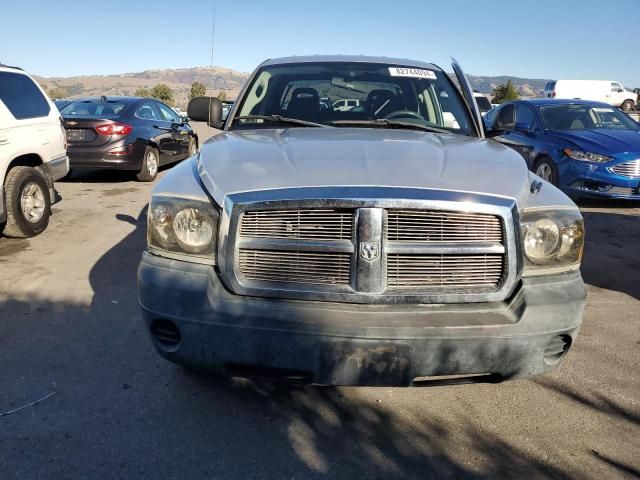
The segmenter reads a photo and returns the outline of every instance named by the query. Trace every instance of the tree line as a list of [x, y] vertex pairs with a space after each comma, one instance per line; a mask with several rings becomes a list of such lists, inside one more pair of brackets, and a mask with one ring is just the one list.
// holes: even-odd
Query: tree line
[[[174, 94], [172, 89], [168, 86], [164, 84], [158, 84], [151, 88], [143, 87], [137, 89], [134, 94], [135, 96], [156, 98], [172, 106], [175, 106]], [[196, 81], [191, 84], [191, 88], [189, 94], [189, 99], [201, 96], [206, 96], [207, 92], [206, 86], [200, 82]], [[217, 98], [221, 100], [225, 100], [227, 99], [225, 91], [219, 91]]]
[[[146, 87], [140, 87], [134, 92], [134, 96], [143, 97], [149, 97], [158, 99], [166, 103], [171, 106], [175, 106], [175, 99], [173, 90], [168, 85], [160, 83], [150, 88]], [[69, 95], [69, 90], [63, 86], [51, 86], [45, 89], [50, 98], [55, 99], [67, 98]], [[200, 96], [206, 96], [207, 92], [206, 86], [200, 82], [196, 81], [191, 84], [191, 88], [189, 94], [189, 99]], [[227, 100], [226, 92], [220, 91], [216, 97], [222, 101]]]

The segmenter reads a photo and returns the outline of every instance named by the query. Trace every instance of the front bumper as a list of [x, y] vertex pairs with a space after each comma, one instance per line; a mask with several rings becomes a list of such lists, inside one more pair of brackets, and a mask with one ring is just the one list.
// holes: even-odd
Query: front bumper
[[638, 155], [634, 153], [627, 158], [616, 159], [616, 163], [608, 163], [603, 165], [586, 163], [574, 160], [570, 160], [564, 170], [560, 174], [560, 178], [568, 180], [563, 190], [571, 196], [583, 197], [640, 200], [640, 178], [631, 178], [616, 174], [610, 169], [619, 164], [635, 160]]
[[[341, 385], [411, 385], [419, 377], [484, 374], [503, 379], [529, 376], [544, 372], [556, 364], [545, 359], [545, 352], [550, 341], [562, 335], [571, 342], [575, 337], [581, 324], [586, 290], [578, 272], [543, 278], [525, 279], [509, 301], [483, 304], [427, 305], [366, 305], [269, 299], [235, 295], [226, 290], [213, 267], [172, 260], [144, 253], [138, 271], [139, 299], [144, 320], [158, 352], [168, 360], [194, 367], [256, 373], [301, 378], [311, 383]], [[168, 342], [163, 329], [168, 325], [175, 326], [180, 333]]]

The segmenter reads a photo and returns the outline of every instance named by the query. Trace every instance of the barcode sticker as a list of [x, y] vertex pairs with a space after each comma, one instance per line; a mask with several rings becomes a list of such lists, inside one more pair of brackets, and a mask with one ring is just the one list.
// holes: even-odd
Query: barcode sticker
[[433, 80], [437, 79], [435, 73], [431, 70], [425, 69], [421, 69], [406, 67], [389, 67], [389, 71], [391, 76], [396, 77], [400, 77], [423, 78]]

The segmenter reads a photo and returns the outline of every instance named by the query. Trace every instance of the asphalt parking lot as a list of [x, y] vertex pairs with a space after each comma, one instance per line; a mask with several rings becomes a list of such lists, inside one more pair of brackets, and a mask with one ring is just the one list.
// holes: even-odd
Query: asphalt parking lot
[[[387, 388], [329, 388], [301, 387], [193, 375], [161, 359], [153, 350], [138, 313], [135, 270], [145, 243], [145, 209], [151, 185], [136, 182], [131, 175], [114, 172], [90, 172], [76, 175], [58, 185], [63, 201], [55, 206], [49, 230], [31, 240], [0, 239], [0, 479], [137, 478], [179, 479], [436, 478], [640, 478], [640, 204], [589, 202], [582, 204], [588, 235], [583, 272], [589, 293], [583, 328], [564, 364], [547, 376], [498, 384], [405, 389]], [[35, 406], [21, 407], [48, 396]]]

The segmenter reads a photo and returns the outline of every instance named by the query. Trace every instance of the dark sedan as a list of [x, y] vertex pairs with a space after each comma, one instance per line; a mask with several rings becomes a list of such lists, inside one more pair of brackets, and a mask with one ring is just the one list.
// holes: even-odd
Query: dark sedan
[[179, 161], [196, 154], [198, 147], [198, 138], [187, 122], [182, 119], [174, 110], [160, 101], [150, 98], [105, 96], [97, 98], [87, 98], [73, 102], [61, 109], [68, 140], [68, 153], [71, 168], [103, 168], [136, 171], [138, 180], [148, 182], [154, 180], [161, 165]]
[[640, 199], [640, 125], [620, 110], [605, 103], [577, 100], [537, 99], [508, 102], [489, 112], [484, 118], [488, 127], [494, 131], [495, 139], [520, 153], [532, 171], [545, 180], [559, 187], [567, 193], [574, 196], [604, 197], [626, 199]]

